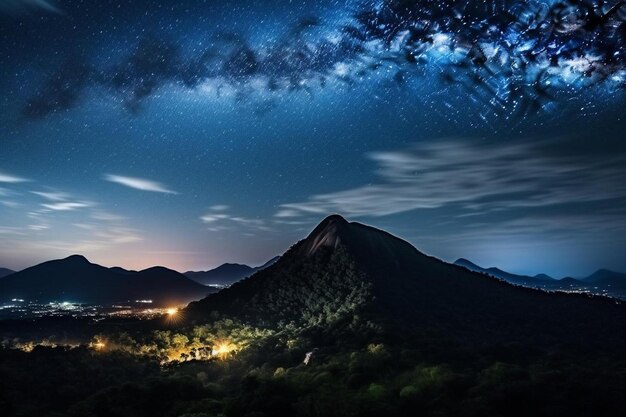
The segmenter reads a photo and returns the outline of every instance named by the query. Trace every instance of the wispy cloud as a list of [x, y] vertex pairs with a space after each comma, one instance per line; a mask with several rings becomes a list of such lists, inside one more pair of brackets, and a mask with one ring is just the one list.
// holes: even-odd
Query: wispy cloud
[[0, 235], [24, 235], [24, 232], [22, 228], [9, 226], [0, 226]]
[[38, 225], [28, 225], [28, 229], [30, 230], [37, 231], [46, 230], [50, 228], [50, 226], [41, 224], [43, 225], [36, 224]]
[[0, 12], [11, 14], [18, 14], [25, 13], [36, 10], [41, 10], [52, 13], [63, 14], [62, 10], [58, 8], [55, 2], [50, 0], [2, 0], [0, 3]]
[[[127, 226], [124, 217], [107, 211], [97, 202], [85, 199], [61, 190], [48, 188], [43, 191], [37, 190], [31, 191], [30, 194], [39, 197], [40, 201], [36, 203], [38, 207], [24, 213], [28, 221], [23, 227], [14, 229], [21, 235], [27, 236], [37, 233], [36, 239], [22, 242], [25, 248], [30, 245], [33, 249], [39, 244], [55, 249], [61, 250], [73, 248], [76, 253], [79, 249], [92, 250], [103, 250], [114, 246], [138, 241], [142, 239], [140, 232]], [[25, 201], [24, 204], [32, 204], [32, 201]], [[72, 212], [68, 216], [63, 212]], [[59, 229], [64, 232], [59, 234]], [[27, 197], [28, 193], [22, 196]]]
[[43, 198], [46, 202], [39, 204], [44, 208], [29, 213], [29, 217], [36, 217], [51, 211], [73, 211], [86, 208], [94, 207], [97, 205], [93, 202], [76, 198], [68, 193], [52, 189], [49, 189], [45, 191], [30, 191], [30, 193]]
[[230, 207], [227, 205], [214, 205], [208, 208], [211, 210], [216, 211], [224, 211], [229, 209]]
[[31, 193], [32, 193], [39, 196], [51, 201], [64, 201], [70, 197], [66, 194], [61, 192], [51, 191], [31, 191]]
[[106, 174], [104, 177], [105, 180], [123, 185], [127, 187], [143, 191], [155, 192], [171, 194], [178, 194], [177, 192], [169, 189], [161, 183], [146, 179], [140, 178], [123, 176], [110, 174]]
[[57, 211], [72, 211], [83, 208], [91, 207], [92, 203], [82, 202], [57, 202], [59, 203], [46, 204], [42, 204], [42, 206], [50, 210]]
[[3, 183], [18, 183], [27, 182], [31, 180], [24, 178], [6, 173], [0, 171], [0, 182]]
[[626, 157], [621, 155], [605, 156], [598, 160], [588, 156], [555, 156], [545, 152], [541, 144], [531, 142], [486, 144], [470, 140], [441, 140], [421, 143], [405, 150], [378, 152], [367, 155], [375, 164], [379, 181], [372, 184], [325, 194], [314, 195], [305, 201], [281, 205], [274, 217], [283, 219], [337, 212], [354, 217], [364, 216], [377, 217], [396, 214], [418, 209], [431, 209], [455, 206], [456, 215], [489, 210], [507, 210], [619, 199], [626, 196]]
[[242, 230], [270, 231], [273, 229], [268, 226], [266, 221], [262, 219], [250, 218], [231, 214], [226, 212], [229, 208], [229, 206], [223, 205], [215, 205], [209, 208], [209, 212], [199, 218], [202, 222], [208, 225], [207, 230], [215, 232], [233, 229]]

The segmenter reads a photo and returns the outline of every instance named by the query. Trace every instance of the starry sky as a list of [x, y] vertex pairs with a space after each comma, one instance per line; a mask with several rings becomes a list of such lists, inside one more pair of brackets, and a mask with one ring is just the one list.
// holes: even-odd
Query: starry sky
[[148, 1], [9, 0], [0, 3], [0, 266], [16, 269], [78, 252], [103, 265], [142, 268], [158, 264], [183, 271], [212, 268], [224, 262], [261, 264], [305, 236], [324, 216], [334, 213], [384, 229], [406, 239], [425, 252], [449, 261], [464, 256], [483, 266], [497, 266], [517, 273], [583, 276], [603, 267], [626, 272], [626, 159], [625, 62], [626, 12], [623, 2], [565, 1], [354, 0]]

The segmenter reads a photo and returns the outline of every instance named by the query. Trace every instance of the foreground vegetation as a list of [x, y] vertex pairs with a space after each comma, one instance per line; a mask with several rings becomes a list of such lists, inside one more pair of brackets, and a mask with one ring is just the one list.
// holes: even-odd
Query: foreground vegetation
[[[367, 336], [373, 343], [362, 342], [355, 338], [338, 338], [337, 332], [346, 332], [349, 327], [306, 329], [286, 326], [280, 331], [265, 330], [222, 318], [211, 323], [177, 330], [159, 330], [144, 334], [121, 333], [97, 336], [90, 346], [68, 347], [35, 346], [30, 352], [8, 349], [0, 350], [0, 408], [5, 416], [74, 416], [79, 417], [102, 416], [183, 416], [187, 417], [336, 416], [555, 416], [614, 416], [626, 406], [626, 362], [622, 359], [595, 356], [591, 353], [532, 350], [518, 345], [479, 347], [469, 347], [434, 339], [424, 339], [419, 343], [391, 342], [374, 329]], [[311, 353], [308, 366], [302, 362]], [[229, 346], [221, 352], [216, 346]]]

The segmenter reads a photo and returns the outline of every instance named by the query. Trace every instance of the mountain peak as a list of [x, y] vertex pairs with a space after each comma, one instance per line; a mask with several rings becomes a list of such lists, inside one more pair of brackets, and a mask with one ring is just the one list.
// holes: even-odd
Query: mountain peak
[[78, 264], [90, 264], [89, 260], [82, 255], [77, 254], [73, 254], [63, 259], [63, 261], [66, 261]]
[[333, 214], [328, 216], [319, 224], [334, 223], [341, 223], [345, 224], [349, 223], [345, 218], [338, 214]]
[[327, 217], [313, 230], [305, 240], [300, 252], [308, 256], [314, 254], [320, 247], [337, 247], [341, 241], [341, 237], [345, 232], [350, 224], [349, 222], [340, 215], [335, 214]]
[[476, 264], [465, 258], [459, 258], [453, 263], [456, 265], [463, 266], [469, 269], [473, 269], [476, 268], [483, 269]]
[[596, 283], [601, 282], [607, 282], [613, 280], [620, 281], [626, 279], [626, 274], [621, 273], [603, 268], [598, 270], [592, 274], [587, 277], [583, 279], [583, 281]]

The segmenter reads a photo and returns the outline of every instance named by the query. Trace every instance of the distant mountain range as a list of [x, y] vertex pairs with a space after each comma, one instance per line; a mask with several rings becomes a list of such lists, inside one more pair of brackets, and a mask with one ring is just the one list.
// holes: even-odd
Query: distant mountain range
[[250, 276], [256, 272], [266, 268], [276, 262], [280, 256], [276, 256], [261, 266], [253, 267], [244, 264], [230, 263], [225, 263], [214, 269], [205, 271], [188, 271], [183, 274], [193, 280], [204, 285], [219, 286], [228, 286], [242, 279]]
[[553, 278], [546, 274], [540, 274], [533, 276], [513, 274], [495, 267], [484, 268], [464, 258], [460, 258], [453, 263], [464, 267], [472, 271], [487, 274], [514, 284], [535, 288], [540, 288], [550, 290], [558, 290], [571, 291], [576, 290], [605, 295], [626, 299], [626, 274], [605, 269], [601, 269], [586, 277], [580, 278], [576, 278], [568, 277], [560, 279]]
[[[279, 326], [291, 323], [306, 329], [310, 337], [327, 337], [323, 343], [341, 340], [346, 343], [374, 332], [382, 332], [393, 338], [411, 338], [422, 343], [436, 333], [448, 339], [481, 345], [488, 343], [543, 345], [567, 344], [598, 348], [605, 346], [626, 347], [626, 306], [615, 299], [578, 294], [555, 293], [522, 287], [423, 254], [409, 243], [386, 232], [333, 215], [325, 219], [303, 240], [294, 245], [275, 264], [221, 291], [189, 305], [184, 313], [188, 320], [209, 320], [215, 312], [262, 326]], [[350, 337], [337, 339], [339, 332], [350, 332]], [[544, 282], [544, 277], [531, 277]]]
[[67, 258], [49, 261], [6, 276], [0, 280], [0, 302], [16, 298], [41, 302], [66, 301], [82, 303], [125, 303], [137, 300], [152, 300], [154, 305], [165, 305], [180, 304], [199, 299], [216, 290], [199, 284], [180, 273], [163, 267], [154, 267], [139, 271], [129, 271], [119, 267], [107, 268], [90, 262], [82, 256], [74, 255]]
[[[290, 256], [284, 261], [278, 256], [257, 267], [233, 263], [226, 263], [209, 271], [188, 271], [183, 274], [163, 267], [155, 267], [139, 271], [131, 271], [118, 267], [107, 268], [90, 262], [78, 254], [67, 258], [42, 263], [19, 272], [0, 267], [0, 302], [16, 298], [43, 302], [60, 301], [71, 301], [87, 303], [115, 303], [151, 299], [155, 305], [181, 304], [199, 299], [218, 290], [207, 286], [226, 287], [243, 280], [241, 284], [234, 285], [234, 290], [250, 292], [253, 285], [256, 299], [271, 288], [274, 294], [284, 293], [285, 289], [279, 286], [280, 278], [266, 284], [252, 284], [262, 282], [265, 275], [277, 271], [282, 275], [287, 264], [288, 274], [295, 276], [302, 275], [301, 271], [291, 271], [291, 265], [295, 256], [293, 248], [284, 256]], [[444, 265], [453, 266], [422, 254], [407, 243], [384, 232], [356, 223], [350, 223], [338, 216], [331, 216], [321, 223], [309, 237], [295, 246], [299, 248], [298, 258], [307, 260], [323, 248], [344, 248], [347, 242], [354, 246], [351, 252], [368, 254], [359, 259], [358, 271], [370, 268], [362, 266], [372, 264], [375, 271], [395, 271], [401, 276], [411, 276], [424, 273], [423, 268], [438, 270]], [[515, 285], [552, 291], [584, 292], [611, 296], [626, 299], [626, 274], [601, 269], [586, 277], [555, 279], [545, 274], [531, 276], [514, 274], [495, 267], [484, 268], [466, 259], [460, 258], [453, 265], [470, 271], [497, 278]], [[324, 276], [327, 265], [315, 265], [310, 272], [311, 277]], [[222, 295], [209, 297], [206, 302], [213, 303], [233, 293], [229, 290]], [[353, 282], [355, 289], [362, 289], [362, 281]], [[250, 305], [243, 305], [240, 311], [245, 312]], [[390, 282], [395, 282], [399, 277], [389, 277]], [[329, 282], [328, 286], [333, 288], [334, 282]], [[245, 300], [246, 296], [241, 296], [238, 301]], [[431, 261], [423, 264], [425, 258]]]

